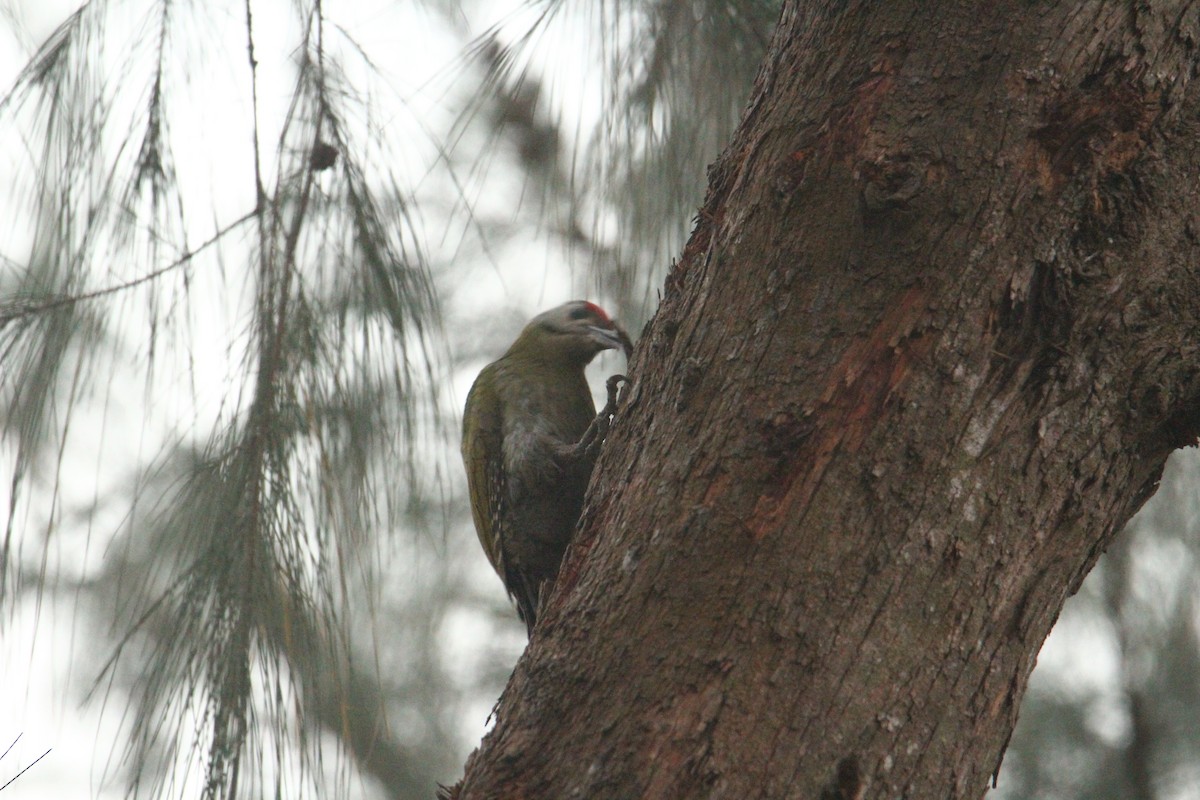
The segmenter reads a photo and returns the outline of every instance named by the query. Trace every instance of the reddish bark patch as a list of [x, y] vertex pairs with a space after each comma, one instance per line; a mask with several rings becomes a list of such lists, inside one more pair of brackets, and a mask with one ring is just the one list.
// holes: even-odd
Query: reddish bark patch
[[834, 160], [853, 166], [858, 160], [869, 130], [880, 108], [893, 89], [895, 80], [892, 74], [886, 73], [872, 76], [855, 88], [850, 103], [832, 110], [828, 138], [830, 151]]
[[833, 369], [817, 407], [812, 410], [804, 430], [805, 438], [811, 430], [811, 445], [796, 449], [778, 487], [760, 497], [746, 526], [756, 540], [778, 527], [780, 514], [797, 514], [805, 508], [818, 487], [833, 456], [838, 452], [856, 453], [908, 375], [911, 366], [927, 353], [932, 341], [922, 334], [921, 325], [927, 310], [926, 292], [922, 287], [911, 287], [897, 298], [870, 334], [851, 343]]

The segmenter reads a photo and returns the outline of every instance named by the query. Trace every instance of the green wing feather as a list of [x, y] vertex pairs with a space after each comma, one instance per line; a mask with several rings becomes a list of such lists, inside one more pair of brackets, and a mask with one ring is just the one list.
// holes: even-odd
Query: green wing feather
[[503, 557], [502, 534], [506, 488], [504, 479], [502, 433], [502, 413], [500, 400], [495, 384], [495, 371], [489, 366], [480, 373], [468, 394], [465, 407], [462, 452], [468, 478], [468, 486], [473, 518], [479, 540], [491, 564], [503, 581], [508, 581]]

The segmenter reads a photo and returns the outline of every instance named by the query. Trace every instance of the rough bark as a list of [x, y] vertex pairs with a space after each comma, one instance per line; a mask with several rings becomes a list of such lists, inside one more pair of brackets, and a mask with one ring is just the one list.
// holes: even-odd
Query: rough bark
[[468, 763], [460, 798], [751, 798], [980, 797], [998, 768], [1037, 651], [1064, 603], [1123, 524], [1153, 491], [1167, 454], [1194, 441], [1200, 419], [1200, 318], [1197, 50], [1200, 8], [1182, 2], [915, 2], [788, 3], [736, 140], [711, 170], [709, 197], [631, 366], [634, 385], [602, 453], [584, 520], [541, 622], [498, 707], [495, 727]]

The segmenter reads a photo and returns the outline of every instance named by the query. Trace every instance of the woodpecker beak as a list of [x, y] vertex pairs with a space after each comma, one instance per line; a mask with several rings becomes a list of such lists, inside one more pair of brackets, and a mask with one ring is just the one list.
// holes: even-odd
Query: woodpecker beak
[[622, 328], [613, 323], [612, 327], [588, 326], [589, 336], [603, 349], [621, 349], [628, 360], [631, 355], [633, 345], [631, 340]]

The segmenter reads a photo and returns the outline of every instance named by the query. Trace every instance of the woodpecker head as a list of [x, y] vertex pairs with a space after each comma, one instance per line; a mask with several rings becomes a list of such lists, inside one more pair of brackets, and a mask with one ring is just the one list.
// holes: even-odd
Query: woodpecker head
[[621, 349], [628, 359], [632, 350], [632, 343], [628, 336], [598, 305], [585, 301], [572, 301], [542, 313], [531, 320], [510, 349], [509, 353], [535, 354], [585, 365], [600, 351], [608, 349]]

